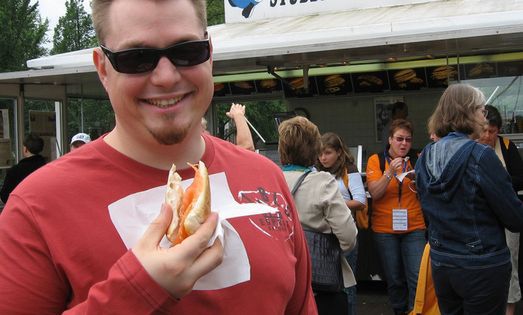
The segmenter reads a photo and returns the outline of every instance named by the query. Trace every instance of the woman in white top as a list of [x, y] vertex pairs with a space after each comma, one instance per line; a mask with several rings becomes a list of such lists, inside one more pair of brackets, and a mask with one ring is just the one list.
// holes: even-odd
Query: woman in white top
[[[336, 178], [339, 189], [354, 218], [355, 218], [355, 212], [364, 210], [367, 203], [367, 198], [361, 175], [358, 171], [354, 161], [354, 157], [350, 153], [340, 137], [336, 133], [328, 132], [321, 136], [321, 152], [316, 166], [318, 170], [329, 172]], [[346, 288], [349, 307], [349, 315], [356, 315], [356, 285]], [[355, 248], [346, 253], [346, 258], [353, 272], [356, 273], [358, 250], [357, 243]]]

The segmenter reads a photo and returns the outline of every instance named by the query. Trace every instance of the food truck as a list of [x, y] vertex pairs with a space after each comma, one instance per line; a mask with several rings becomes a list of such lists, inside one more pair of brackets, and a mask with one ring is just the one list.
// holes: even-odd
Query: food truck
[[[331, 131], [338, 133], [352, 149], [357, 158], [360, 170], [364, 172], [367, 157], [383, 148], [388, 139], [383, 139], [382, 130], [390, 118], [390, 104], [401, 100], [409, 106], [409, 119], [414, 125], [413, 147], [422, 148], [429, 140], [426, 123], [445, 87], [456, 82], [470, 83], [483, 91], [490, 103], [499, 109], [504, 120], [503, 132], [523, 147], [523, 78], [523, 0], [224, 0], [226, 23], [207, 28], [213, 45], [214, 98], [207, 114], [210, 132], [226, 139], [231, 133], [224, 114], [232, 102], [247, 104], [247, 117], [252, 126], [255, 143], [259, 152], [278, 162], [276, 124], [283, 119], [295, 115], [305, 115], [318, 125], [321, 132]], [[25, 132], [37, 130], [47, 138], [49, 158], [55, 158], [68, 151], [68, 139], [78, 131], [88, 132], [94, 138], [113, 128], [110, 106], [92, 63], [92, 48], [73, 52], [30, 60], [26, 63], [31, 70], [0, 74], [0, 111], [2, 124], [0, 142], [0, 168], [8, 168], [21, 158], [21, 143]], [[377, 263], [372, 254], [360, 254], [361, 265], [372, 266], [358, 270], [358, 279], [376, 278], [372, 265]], [[91, 111], [107, 110], [108, 120], [89, 120]]]

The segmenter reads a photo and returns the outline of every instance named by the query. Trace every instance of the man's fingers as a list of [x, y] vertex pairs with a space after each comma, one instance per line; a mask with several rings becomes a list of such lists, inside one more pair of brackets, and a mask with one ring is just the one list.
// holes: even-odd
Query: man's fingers
[[142, 244], [148, 248], [156, 248], [165, 234], [170, 223], [172, 219], [172, 210], [170, 206], [166, 204], [162, 204], [160, 213], [148, 227], [141, 239]]
[[195, 260], [207, 248], [209, 241], [214, 233], [215, 230], [218, 223], [218, 213], [212, 212], [205, 222], [200, 226], [194, 234], [185, 239], [180, 245], [186, 249], [185, 253], [186, 255], [185, 259]]
[[222, 263], [224, 250], [222, 245], [219, 239], [216, 239], [213, 245], [204, 251], [202, 253], [194, 262], [188, 270], [190, 274], [194, 279], [198, 279], [212, 271]]

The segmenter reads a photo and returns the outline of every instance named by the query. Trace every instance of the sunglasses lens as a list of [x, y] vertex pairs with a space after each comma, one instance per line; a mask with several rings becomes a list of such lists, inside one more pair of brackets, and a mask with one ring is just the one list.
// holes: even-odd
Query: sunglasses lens
[[102, 47], [105, 53], [110, 60], [115, 70], [122, 73], [131, 74], [135, 74], [148, 72], [154, 70], [162, 56], [166, 56], [175, 66], [194, 66], [202, 63], [206, 61], [210, 58], [210, 45], [208, 40], [201, 40], [199, 41], [192, 41], [180, 43], [165, 49], [140, 48], [124, 50], [117, 52], [111, 52], [108, 48]]
[[193, 41], [189, 42], [181, 43], [172, 47], [168, 50], [166, 54], [172, 63], [177, 66], [192, 66], [200, 64], [208, 60], [210, 56], [210, 51], [209, 42], [206, 40], [202, 41]]
[[158, 62], [159, 58], [157, 54], [153, 50], [149, 49], [134, 49], [132, 50], [124, 51], [117, 53], [115, 57], [117, 66], [118, 67], [117, 71], [124, 73], [140, 73], [147, 72], [153, 70], [156, 66]]

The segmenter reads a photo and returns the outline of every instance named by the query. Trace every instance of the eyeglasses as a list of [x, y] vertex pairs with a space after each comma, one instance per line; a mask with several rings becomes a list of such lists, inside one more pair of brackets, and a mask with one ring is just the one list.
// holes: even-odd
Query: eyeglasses
[[199, 40], [182, 42], [166, 48], [161, 49], [149, 48], [134, 48], [113, 52], [103, 45], [101, 48], [111, 63], [113, 67], [117, 72], [129, 74], [136, 74], [148, 72], [154, 70], [158, 63], [161, 57], [166, 56], [175, 66], [184, 67], [194, 66], [206, 62], [210, 57], [210, 44], [208, 39], [203, 40]]
[[394, 139], [394, 140], [400, 143], [404, 142], [404, 141], [408, 143], [411, 143], [412, 142], [412, 138], [410, 137], [401, 137], [397, 136], [392, 138]]

